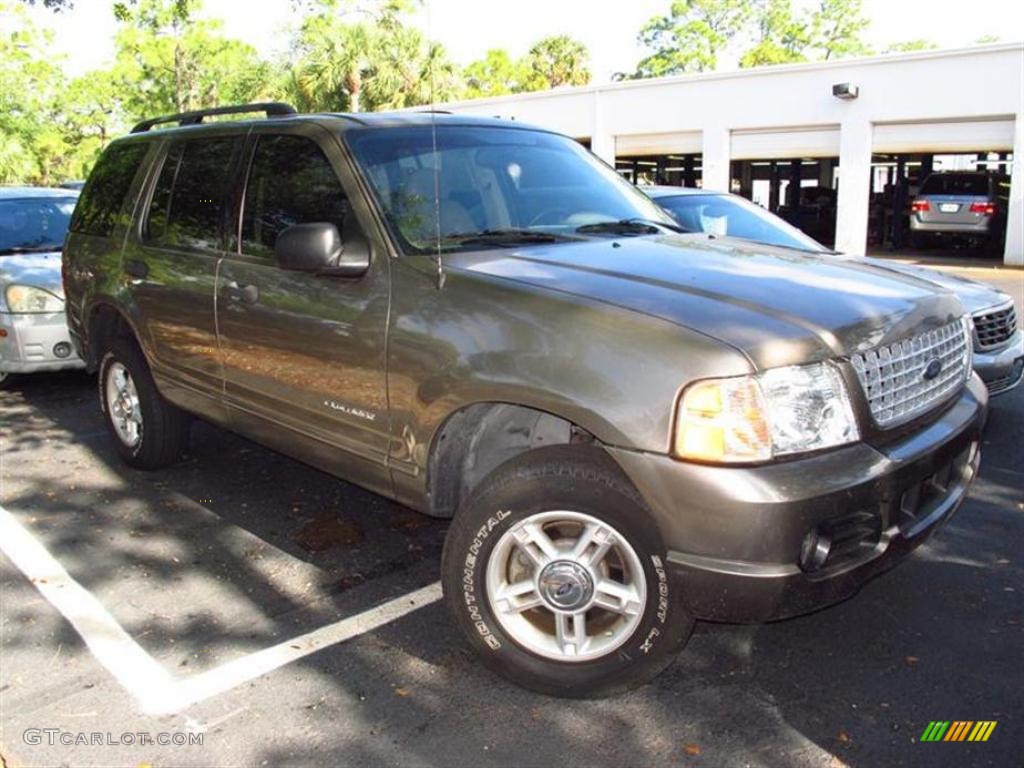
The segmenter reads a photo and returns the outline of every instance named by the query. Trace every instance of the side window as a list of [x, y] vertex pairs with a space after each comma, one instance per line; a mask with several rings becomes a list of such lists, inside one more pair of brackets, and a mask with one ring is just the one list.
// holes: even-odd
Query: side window
[[220, 226], [226, 198], [231, 182], [231, 162], [237, 139], [232, 137], [197, 139], [181, 141], [170, 148], [157, 181], [145, 226], [145, 239], [154, 244], [214, 249], [219, 247]]
[[303, 137], [287, 135], [265, 136], [259, 138], [252, 161], [246, 188], [242, 218], [242, 252], [254, 256], [272, 256], [277, 236], [285, 229], [296, 224], [318, 222], [334, 223], [342, 233], [347, 207], [347, 199], [338, 178], [319, 146], [313, 141]]
[[69, 227], [72, 232], [95, 236], [106, 237], [112, 234], [125, 199], [140, 165], [150, 146], [149, 142], [136, 142], [111, 145], [102, 155], [93, 170], [79, 198]]

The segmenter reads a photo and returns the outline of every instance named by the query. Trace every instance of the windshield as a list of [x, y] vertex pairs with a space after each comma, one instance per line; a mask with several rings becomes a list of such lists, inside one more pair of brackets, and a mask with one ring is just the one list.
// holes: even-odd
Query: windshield
[[656, 202], [670, 213], [682, 228], [688, 231], [740, 238], [766, 244], [815, 252], [824, 252], [828, 249], [780, 218], [744, 198], [722, 194], [688, 194], [658, 197]]
[[[673, 223], [656, 205], [571, 139], [544, 132], [510, 128], [439, 125], [403, 127], [384, 130], [348, 130], [345, 135], [354, 156], [371, 185], [389, 225], [405, 251], [418, 253], [486, 247], [504, 247], [521, 242], [549, 242], [612, 234], [650, 235]], [[621, 221], [622, 227], [593, 227]]]
[[61, 250], [76, 201], [75, 197], [61, 198], [31, 198], [0, 200], [0, 255], [28, 252]]

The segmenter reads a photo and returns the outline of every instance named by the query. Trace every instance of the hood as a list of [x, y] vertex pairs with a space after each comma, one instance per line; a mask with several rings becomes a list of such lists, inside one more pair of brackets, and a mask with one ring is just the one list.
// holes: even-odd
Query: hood
[[0, 255], [0, 288], [13, 283], [29, 285], [43, 288], [63, 298], [64, 294], [61, 273], [61, 251], [7, 255]]
[[957, 298], [928, 281], [861, 261], [841, 260], [826, 254], [806, 253], [727, 238], [709, 239], [703, 236], [668, 235], [612, 239], [460, 253], [445, 257], [447, 267], [492, 276], [582, 296], [666, 320], [718, 339], [744, 352], [759, 369], [845, 356], [889, 343], [958, 318], [965, 312]]
[[862, 256], [859, 260], [880, 268], [922, 279], [954, 293], [960, 300], [968, 312], [972, 314], [1008, 302], [1011, 297], [1002, 291], [990, 285], [925, 267], [908, 264], [897, 263]]

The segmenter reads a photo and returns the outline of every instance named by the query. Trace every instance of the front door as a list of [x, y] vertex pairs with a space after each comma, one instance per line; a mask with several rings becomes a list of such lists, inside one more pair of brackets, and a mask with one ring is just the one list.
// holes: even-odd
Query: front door
[[225, 400], [236, 428], [332, 471], [359, 476], [367, 485], [383, 491], [389, 483], [385, 469], [388, 440], [388, 418], [385, 372], [385, 338], [389, 289], [386, 256], [381, 249], [372, 254], [370, 270], [360, 278], [343, 278], [282, 270], [273, 258], [276, 238], [286, 228], [299, 223], [326, 222], [337, 224], [346, 249], [372, 248], [338, 177], [345, 169], [336, 139], [317, 126], [298, 126], [290, 133], [268, 127], [254, 129], [251, 139], [249, 169], [241, 199], [237, 250], [222, 260], [217, 283], [217, 316], [225, 385]]

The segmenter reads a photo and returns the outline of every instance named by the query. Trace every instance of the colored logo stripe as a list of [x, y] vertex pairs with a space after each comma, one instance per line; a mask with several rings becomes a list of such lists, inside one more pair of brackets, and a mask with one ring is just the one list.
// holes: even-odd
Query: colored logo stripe
[[988, 740], [998, 721], [930, 721], [919, 739], [923, 742], [932, 742], [941, 741], [954, 742], [971, 741], [982, 742]]
[[996, 726], [996, 721], [979, 721], [968, 738], [969, 741], [987, 741]]

